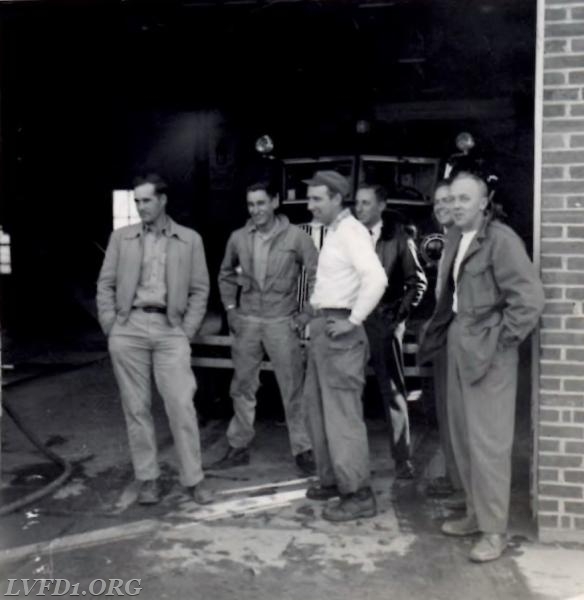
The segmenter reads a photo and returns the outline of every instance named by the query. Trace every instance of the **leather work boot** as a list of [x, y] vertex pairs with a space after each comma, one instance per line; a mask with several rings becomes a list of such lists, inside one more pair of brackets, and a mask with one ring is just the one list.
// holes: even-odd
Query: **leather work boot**
[[460, 519], [445, 521], [442, 525], [441, 530], [445, 535], [459, 537], [470, 536], [480, 532], [476, 518], [475, 516], [470, 517], [466, 516]]
[[309, 476], [316, 474], [316, 467], [313, 455], [312, 450], [307, 450], [295, 456], [295, 460], [296, 464], [299, 469], [304, 475]]
[[507, 545], [506, 534], [488, 533], [482, 533], [479, 539], [472, 548], [469, 555], [469, 559], [473, 562], [481, 563], [496, 560], [502, 555]]
[[152, 505], [157, 504], [160, 500], [160, 495], [161, 495], [159, 483], [157, 479], [153, 480], [148, 480], [140, 482], [140, 488], [138, 493], [137, 502], [142, 505]]
[[409, 460], [402, 461], [396, 462], [395, 469], [395, 475], [396, 479], [401, 480], [413, 480], [415, 477], [415, 471], [412, 462]]
[[202, 481], [197, 484], [186, 489], [188, 494], [197, 504], [202, 505], [208, 505], [214, 502], [215, 499], [212, 492], [208, 489], [205, 483]]
[[341, 500], [332, 506], [328, 506], [323, 509], [322, 517], [328, 521], [337, 522], [341, 522], [363, 518], [368, 518], [376, 516], [377, 512], [376, 500], [371, 488], [364, 488], [354, 493], [341, 496]]
[[219, 460], [209, 466], [209, 469], [216, 470], [221, 470], [239, 466], [248, 465], [250, 461], [250, 455], [249, 448], [246, 447], [242, 448], [235, 448], [230, 445], [225, 455]]
[[311, 486], [307, 489], [306, 496], [308, 499], [320, 501], [325, 501], [331, 498], [336, 497], [340, 495], [339, 491], [336, 485], [330, 486], [322, 486], [317, 484]]

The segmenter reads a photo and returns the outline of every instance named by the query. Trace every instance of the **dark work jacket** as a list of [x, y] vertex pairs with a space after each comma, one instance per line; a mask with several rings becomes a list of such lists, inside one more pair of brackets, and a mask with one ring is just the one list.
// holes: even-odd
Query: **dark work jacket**
[[405, 232], [401, 224], [393, 224], [384, 220], [380, 237], [376, 244], [376, 252], [386, 273], [388, 280], [388, 285], [380, 301], [368, 318], [369, 322], [382, 319], [385, 325], [389, 327], [395, 326], [407, 318], [411, 310], [419, 304], [428, 286], [427, 279], [418, 259], [417, 250], [414, 242]]
[[[498, 221], [487, 218], [473, 239], [460, 266], [457, 282], [458, 292], [458, 317], [461, 327], [460, 343], [465, 351], [462, 356], [462, 377], [471, 384], [480, 380], [489, 370], [498, 349], [516, 346], [535, 328], [544, 306], [543, 286], [533, 265], [529, 259], [521, 240], [512, 229]], [[452, 309], [454, 287], [452, 271], [461, 236], [460, 230], [454, 226], [447, 234], [443, 257], [444, 284], [441, 288], [435, 311], [428, 325], [419, 349], [418, 363], [423, 364], [431, 360], [439, 350], [445, 346], [448, 328], [454, 316]]]

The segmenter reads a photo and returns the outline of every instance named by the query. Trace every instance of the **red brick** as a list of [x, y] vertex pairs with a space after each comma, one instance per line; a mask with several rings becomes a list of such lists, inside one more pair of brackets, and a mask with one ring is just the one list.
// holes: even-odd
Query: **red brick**
[[584, 362], [584, 349], [567, 349], [566, 352], [566, 360], [573, 361], [577, 361]]
[[[544, 70], [564, 69], [573, 68], [580, 69], [584, 68], [584, 54], [568, 54], [570, 55], [565, 55], [546, 57], [544, 61]], [[580, 71], [576, 71], [578, 74]]]
[[557, 195], [562, 194], [580, 194], [584, 192], [584, 181], [544, 181], [542, 184], [542, 189], [543, 193], [553, 194]]
[[546, 6], [559, 5], [577, 4], [580, 5], [582, 4], [582, 0], [546, 0]]
[[[580, 70], [578, 71], [573, 71], [569, 72], [568, 80], [570, 84], [580, 84], [584, 83], [584, 71]], [[580, 66], [584, 66], [581, 64], [577, 65]]]
[[559, 471], [556, 469], [538, 469], [538, 480], [541, 482], [559, 482]]
[[575, 518], [574, 521], [574, 528], [578, 530], [584, 530], [584, 518]]
[[584, 135], [572, 135], [574, 136], [570, 136], [570, 146], [573, 147], [584, 147]]
[[571, 47], [572, 51], [576, 52], [580, 52], [584, 51], [584, 39], [573, 39], [571, 42]]
[[542, 195], [542, 208], [550, 210], [551, 209], [565, 209], [565, 197], [558, 195]]
[[[547, 134], [543, 136], [543, 148], [546, 149], [562, 148], [566, 146], [564, 136], [555, 134]], [[584, 139], [583, 142], [580, 146], [571, 146], [574, 147], [580, 147], [584, 146]], [[571, 137], [576, 137], [575, 135]]]
[[[539, 418], [539, 421], [542, 421], [555, 423], [559, 422], [560, 418], [560, 410], [544, 409], [540, 409], [538, 414]], [[544, 466], [550, 466], [550, 463], [545, 464], [541, 463], [543, 467]]]
[[577, 455], [568, 455], [558, 454], [552, 455], [544, 454], [540, 454], [538, 463], [540, 467], [579, 468], [582, 463], [582, 458]]
[[582, 488], [578, 486], [546, 484], [539, 484], [539, 490], [541, 495], [562, 498], [582, 498], [583, 494]]
[[574, 302], [547, 302], [544, 307], [544, 314], [553, 315], [572, 315], [574, 312]]
[[544, 152], [543, 155], [543, 162], [545, 165], [556, 164], [579, 164], [584, 163], [584, 151], [576, 150], [554, 150], [556, 151]]
[[542, 280], [544, 284], [554, 284], [577, 285], [583, 283], [581, 274], [577, 272], [557, 271], [546, 271], [542, 273]]
[[546, 118], [562, 117], [566, 116], [566, 107], [561, 104], [547, 104], [549, 105], [544, 105], [543, 110], [543, 116]]
[[561, 349], [557, 348], [542, 348], [540, 351], [540, 359], [545, 360], [553, 361], [555, 360], [559, 361], [562, 357], [562, 353]]
[[558, 516], [552, 515], [543, 515], [539, 514], [538, 517], [538, 527], [541, 529], [549, 528], [552, 529], [558, 529]]
[[559, 333], [542, 331], [541, 336], [541, 344], [545, 346], [547, 345], [558, 346], [575, 346], [580, 347], [584, 346], [584, 334], [580, 333], [565, 332]]
[[569, 238], [573, 238], [584, 239], [584, 226], [577, 226], [573, 227], [568, 227], [567, 230], [567, 237]]
[[560, 317], [543, 316], [541, 319], [541, 325], [543, 329], [548, 330], [563, 330], [562, 322], [562, 318]]
[[584, 242], [576, 241], [547, 241], [543, 240], [541, 246], [541, 250], [542, 254], [557, 254], [562, 255], [567, 254], [584, 255]]
[[564, 504], [564, 510], [567, 512], [577, 514], [584, 514], [584, 502], [566, 501]]
[[584, 442], [580, 442], [568, 441], [570, 442], [566, 442], [565, 448], [565, 452], [568, 453], [573, 453], [577, 454], [584, 455]]
[[542, 392], [540, 395], [540, 405], [542, 406], [568, 408], [584, 408], [584, 396], [582, 395], [554, 393], [550, 393]]
[[572, 415], [571, 411], [562, 411], [562, 420], [560, 420], [564, 423], [568, 423], [572, 422]]
[[570, 177], [574, 179], [580, 179], [584, 178], [584, 166], [578, 166], [576, 167], [570, 167]]
[[555, 379], [543, 377], [540, 377], [540, 389], [545, 390], [559, 391], [560, 389], [561, 382], [559, 379]]
[[[545, 9], [545, 21], [564, 21], [568, 19], [568, 14], [566, 9], [558, 8], [552, 9]], [[546, 45], [546, 52], [548, 51]]]
[[584, 198], [579, 196], [574, 196], [576, 197], [570, 197], [566, 198], [567, 208], [584, 208]]
[[565, 379], [563, 382], [565, 391], [584, 392], [584, 379]]
[[572, 529], [572, 519], [568, 516], [564, 515], [562, 516], [561, 517], [561, 527], [564, 529]]
[[555, 179], [562, 179], [564, 176], [564, 167], [559, 167], [556, 166], [552, 167], [542, 167], [542, 178], [546, 180]]
[[544, 286], [544, 291], [546, 299], [550, 300], [559, 299], [563, 298], [564, 292], [564, 288], [560, 287], [548, 286]]
[[573, 288], [566, 288], [565, 290], [565, 294], [567, 299], [580, 300], [584, 300], [584, 287], [577, 287]]
[[[567, 317], [565, 323], [565, 329], [584, 329], [584, 317]], [[578, 366], [582, 375], [582, 371], [581, 366]], [[575, 372], [571, 374], [576, 374]]]
[[[565, 82], [565, 77], [564, 73], [558, 72], [545, 72], [544, 75], [544, 86], [559, 85], [563, 85]], [[558, 40], [559, 44], [563, 43], [563, 40]], [[550, 99], [545, 97], [544, 93], [544, 99]], [[576, 98], [570, 98], [572, 99], [576, 99]], [[565, 98], [566, 99], [571, 99], [569, 98]]]
[[540, 369], [541, 375], [546, 376], [578, 376], [582, 374], [582, 365], [578, 364], [560, 363], [542, 363]]
[[584, 483], [584, 471], [566, 470], [564, 473], [564, 478], [565, 482], [570, 483]]
[[[562, 257], [550, 256], [541, 257], [541, 269], [561, 269], [563, 265], [563, 261]], [[560, 229], [560, 236], [561, 234], [561, 228], [547, 227], [542, 228], [542, 237], [550, 238], [551, 237], [559, 237], [559, 235], [552, 235], [548, 232], [544, 233], [544, 229]]]
[[[584, 106], [581, 104], [575, 104], [570, 107], [570, 115], [573, 116], [580, 116], [584, 115]], [[552, 116], [559, 116], [557, 115], [549, 115]]]
[[574, 426], [560, 425], [542, 425], [539, 432], [542, 437], [548, 437], [578, 439], [584, 439], [584, 428]]
[[541, 452], [557, 452], [559, 449], [559, 441], [555, 440], [545, 439], [538, 439], [538, 450]]
[[[559, 509], [559, 502], [556, 500], [541, 499], [538, 503], [538, 510], [542, 512], [557, 512]], [[574, 504], [579, 504], [581, 503], [574, 502]]]
[[584, 423], [584, 411], [574, 411], [574, 422], [577, 423]]
[[580, 271], [584, 271], [584, 257], [567, 257], [567, 269], [576, 271], [576, 270]]
[[552, 224], [559, 223], [571, 225], [582, 223], [584, 223], [584, 210], [577, 210], [543, 210], [541, 216], [543, 224]]
[[[580, 100], [580, 89], [576, 87], [570, 88], [551, 88], [545, 89], [543, 94], [545, 102], [553, 102], [576, 101]], [[546, 73], [543, 77], [561, 76], [562, 80], [556, 83], [563, 84], [564, 75], [560, 73]]]
[[[571, 10], [570, 16], [571, 20], [584, 20], [584, 7], [573, 7]], [[559, 10], [557, 9], [549, 9], [552, 10]], [[557, 20], [561, 20], [559, 19], [554, 19]]]
[[584, 23], [571, 23], [567, 24], [546, 24], [545, 29], [545, 38], [556, 37], [571, 37], [584, 36]]
[[577, 131], [584, 131], [584, 119], [567, 119], [565, 120], [555, 120], [544, 122], [543, 127], [544, 133], [565, 132], [569, 133], [573, 133]]

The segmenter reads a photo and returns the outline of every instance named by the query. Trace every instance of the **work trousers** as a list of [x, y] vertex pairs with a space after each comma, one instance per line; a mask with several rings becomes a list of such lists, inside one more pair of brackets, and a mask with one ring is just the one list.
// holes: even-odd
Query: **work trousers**
[[361, 398], [365, 380], [365, 368], [369, 355], [367, 336], [362, 325], [333, 340], [325, 332], [326, 320], [323, 316], [312, 320], [310, 326], [311, 338], [304, 391], [317, 471], [322, 486], [337, 485], [341, 494], [349, 494], [369, 486], [370, 474], [368, 440]]
[[233, 339], [231, 352], [234, 365], [234, 372], [230, 391], [233, 402], [234, 414], [227, 431], [227, 437], [230, 445], [235, 448], [247, 447], [253, 439], [256, 405], [256, 395], [259, 385], [259, 373], [264, 354], [268, 355], [278, 383], [286, 418], [292, 454], [295, 456], [311, 448], [303, 402], [304, 362], [298, 334], [292, 329], [292, 318], [268, 319], [238, 317], [238, 329]]
[[448, 414], [452, 443], [461, 480], [466, 494], [468, 516], [476, 516], [480, 530], [487, 533], [503, 533], [507, 530], [511, 481], [511, 457], [513, 440], [517, 383], [518, 351], [516, 347], [497, 350], [493, 363], [483, 378], [472, 384], [466, 381], [460, 365], [464, 351], [460, 342], [462, 330], [460, 317], [456, 317], [450, 325], [448, 333]]
[[403, 355], [403, 336], [405, 332], [405, 324], [401, 323], [388, 327], [387, 321], [373, 314], [366, 320], [365, 325], [371, 353], [370, 362], [375, 374], [386, 417], [390, 436], [390, 444], [392, 456], [396, 463], [411, 459], [411, 445]]
[[163, 314], [132, 310], [129, 319], [125, 324], [115, 323], [109, 336], [108, 343], [114, 372], [120, 392], [127, 428], [131, 455], [136, 478], [141, 481], [156, 479], [160, 474], [157, 453], [156, 435], [151, 410], [151, 393], [152, 373], [164, 403], [178, 458], [180, 483], [187, 487], [195, 485], [203, 479], [199, 431], [193, 399], [197, 387], [190, 363], [190, 344], [184, 332], [178, 327], [171, 326]]
[[447, 350], [445, 346], [436, 355], [433, 361], [433, 371], [434, 393], [436, 415], [440, 439], [440, 443], [444, 459], [445, 467], [445, 475], [455, 490], [462, 490], [462, 483], [459, 475], [452, 443], [448, 414], [449, 409], [448, 402], [448, 392], [447, 385], [448, 365]]

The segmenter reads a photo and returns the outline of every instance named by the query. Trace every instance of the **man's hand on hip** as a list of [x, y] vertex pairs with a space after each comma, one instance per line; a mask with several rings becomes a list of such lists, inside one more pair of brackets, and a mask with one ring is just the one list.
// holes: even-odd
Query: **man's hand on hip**
[[338, 319], [333, 317], [329, 317], [326, 321], [326, 328], [325, 328], [327, 335], [333, 339], [348, 333], [354, 329], [357, 326], [347, 319]]

